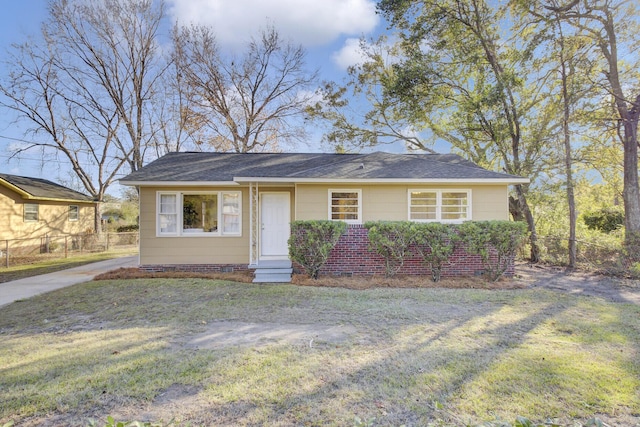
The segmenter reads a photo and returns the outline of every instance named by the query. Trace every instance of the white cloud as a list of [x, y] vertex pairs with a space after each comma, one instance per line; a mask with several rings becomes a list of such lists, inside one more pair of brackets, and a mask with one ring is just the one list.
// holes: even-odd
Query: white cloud
[[348, 67], [364, 63], [366, 61], [367, 57], [361, 46], [361, 40], [356, 38], [349, 38], [345, 40], [343, 47], [332, 55], [333, 61], [342, 69], [346, 70]]
[[243, 44], [260, 29], [269, 24], [274, 25], [281, 35], [305, 46], [316, 46], [329, 43], [341, 36], [368, 33], [377, 26], [379, 18], [375, 12], [375, 2], [371, 0], [201, 0], [169, 0], [171, 16], [182, 24], [203, 24], [212, 26], [220, 43], [229, 46], [237, 46]]

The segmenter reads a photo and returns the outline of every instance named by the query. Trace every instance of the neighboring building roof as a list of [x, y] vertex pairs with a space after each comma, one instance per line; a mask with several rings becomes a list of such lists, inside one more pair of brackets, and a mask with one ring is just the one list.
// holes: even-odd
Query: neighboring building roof
[[92, 198], [84, 194], [47, 180], [43, 179], [4, 174], [0, 174], [0, 184], [20, 194], [25, 199], [60, 201], [87, 202], [93, 202]]
[[397, 154], [378, 152], [368, 154], [286, 153], [231, 153], [181, 152], [168, 154], [121, 179], [121, 185], [199, 185], [211, 183], [272, 182], [359, 182], [363, 181], [380, 182], [468, 182], [525, 183], [528, 179], [507, 174], [486, 170], [454, 154]]

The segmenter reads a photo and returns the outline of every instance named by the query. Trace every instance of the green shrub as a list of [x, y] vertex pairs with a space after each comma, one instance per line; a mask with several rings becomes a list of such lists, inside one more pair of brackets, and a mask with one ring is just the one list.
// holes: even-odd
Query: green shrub
[[374, 222], [367, 222], [364, 227], [368, 229], [369, 248], [383, 257], [385, 261], [385, 272], [387, 277], [394, 276], [401, 268], [404, 264], [405, 258], [410, 255], [410, 247], [414, 244], [415, 238], [415, 230], [412, 223], [407, 221], [378, 221]]
[[320, 220], [312, 221], [293, 221], [291, 224], [291, 235], [288, 241], [290, 259], [300, 264], [311, 278], [317, 279], [320, 268], [325, 264], [331, 252], [346, 229], [346, 223], [338, 221]]
[[619, 210], [607, 208], [604, 208], [597, 211], [583, 214], [583, 220], [584, 222], [590, 230], [598, 230], [605, 233], [610, 233], [615, 230], [621, 228], [624, 224], [624, 213]]
[[[524, 242], [526, 237], [527, 227], [524, 222], [496, 221], [469, 221], [461, 224], [458, 228], [461, 240], [465, 245], [468, 253], [480, 255], [484, 267], [491, 281], [497, 281], [504, 273], [507, 269], [511, 260], [514, 258], [517, 251]], [[495, 258], [491, 259], [491, 249], [495, 250]]]
[[449, 261], [454, 252], [459, 239], [456, 227], [450, 224], [444, 224], [436, 222], [430, 223], [413, 223], [415, 247], [416, 254], [420, 256], [425, 264], [430, 268], [433, 282], [438, 282], [441, 277], [442, 269]]
[[124, 225], [117, 227], [116, 231], [119, 232], [131, 232], [138, 231], [139, 229], [139, 225], [137, 224], [131, 224], [127, 225]]

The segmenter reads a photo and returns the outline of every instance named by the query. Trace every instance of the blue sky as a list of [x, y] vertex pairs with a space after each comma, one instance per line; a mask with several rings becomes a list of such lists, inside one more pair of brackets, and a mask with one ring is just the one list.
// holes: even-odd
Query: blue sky
[[[358, 60], [357, 41], [362, 36], [369, 37], [384, 28], [379, 16], [375, 14], [375, 1], [368, 0], [165, 0], [171, 22], [210, 24], [215, 28], [218, 42], [229, 49], [240, 48], [257, 29], [268, 24], [274, 25], [283, 36], [307, 48], [309, 66], [320, 70], [321, 80], [341, 80], [347, 66]], [[42, 164], [37, 152], [22, 155], [20, 160], [9, 160], [9, 147], [26, 138], [23, 129], [12, 123], [12, 118], [4, 109], [0, 115], [0, 172], [44, 178], [63, 183], [69, 182], [71, 175], [65, 162]], [[4, 54], [13, 43], [19, 43], [31, 35], [37, 35], [41, 22], [47, 18], [46, 0], [3, 1], [3, 12], [0, 16], [0, 49]], [[5, 73], [4, 64], [0, 64], [0, 73]], [[304, 147], [300, 147], [300, 151], [309, 151]]]
[[[3, 12], [0, 16], [0, 50], [4, 59], [5, 53], [12, 43], [18, 43], [25, 39], [27, 34], [33, 34], [39, 31], [40, 22], [46, 17], [45, 1], [41, 0], [5, 1], [3, 7]], [[29, 156], [33, 161], [26, 158], [18, 162], [14, 161], [8, 162], [9, 155], [8, 150], [9, 146], [16, 141], [6, 138], [24, 139], [23, 131], [14, 125], [11, 118], [4, 109], [0, 113], [0, 171], [9, 173], [40, 177], [52, 176], [50, 170], [43, 173], [40, 169], [40, 163], [35, 153]], [[0, 73], [5, 73], [4, 64], [0, 63]]]

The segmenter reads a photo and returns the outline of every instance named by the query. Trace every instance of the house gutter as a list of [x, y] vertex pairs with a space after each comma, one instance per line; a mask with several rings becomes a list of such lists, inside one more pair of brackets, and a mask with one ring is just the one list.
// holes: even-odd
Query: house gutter
[[284, 177], [234, 177], [232, 181], [125, 181], [119, 180], [120, 184], [128, 186], [163, 187], [182, 187], [191, 186], [198, 187], [207, 186], [211, 187], [216, 186], [225, 186], [232, 187], [252, 183], [271, 183], [294, 184], [304, 183], [331, 184], [396, 184], [474, 184], [497, 185], [524, 184], [531, 182], [528, 178], [503, 178], [481, 179], [417, 179], [395, 178], [363, 179], [335, 178], [297, 178], [293, 179]]
[[531, 182], [528, 178], [503, 178], [481, 179], [427, 179], [387, 178], [372, 179], [332, 178], [298, 178], [294, 179], [282, 177], [283, 178], [276, 177], [272, 178], [268, 177], [233, 177], [234, 181], [238, 183], [258, 182], [261, 183], [294, 183], [343, 184], [347, 183], [360, 184], [401, 184], [405, 183], [418, 184], [491, 184], [495, 185], [523, 184]]
[[120, 185], [133, 186], [152, 186], [173, 187], [196, 186], [239, 186], [241, 183], [230, 181], [127, 181], [119, 180]]
[[73, 203], [89, 203], [94, 204], [98, 202], [91, 200], [72, 199], [62, 198], [57, 198], [37, 196], [31, 194], [27, 192], [21, 188], [14, 185], [6, 181], [2, 180], [1, 182], [4, 186], [13, 191], [17, 193], [24, 199], [29, 200], [52, 201], [56, 202]]

